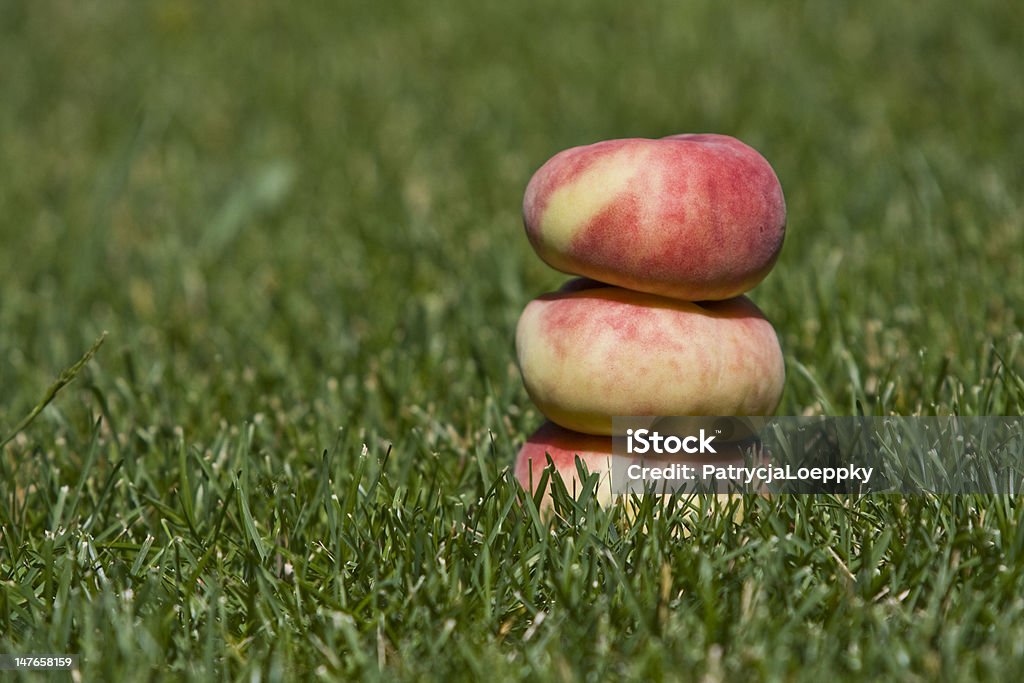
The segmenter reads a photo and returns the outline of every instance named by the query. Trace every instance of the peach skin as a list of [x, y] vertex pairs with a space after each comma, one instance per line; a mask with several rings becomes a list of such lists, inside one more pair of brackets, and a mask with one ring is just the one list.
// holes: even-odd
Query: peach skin
[[626, 288], [690, 301], [717, 300], [734, 297], [755, 287], [774, 266], [785, 235], [786, 209], [780, 183], [769, 163], [754, 149], [730, 136], [695, 133], [658, 139], [617, 139], [569, 149], [555, 155], [534, 174], [527, 187], [522, 208], [527, 236], [539, 256], [553, 268]]
[[548, 419], [568, 429], [595, 435], [611, 435], [613, 416], [659, 415], [728, 416], [752, 416], [773, 414], [781, 398], [785, 375], [783, 359], [776, 332], [760, 311], [747, 297], [712, 302], [692, 303], [614, 287], [595, 287], [547, 294], [530, 302], [522, 313], [516, 331], [516, 348], [520, 370], [529, 396]]
[[[529, 438], [519, 451], [513, 470], [516, 478], [527, 492], [535, 493], [541, 481], [547, 462], [547, 454], [551, 457], [556, 476], [560, 477], [568, 492], [575, 497], [579, 496], [582, 486], [576, 464], [576, 457], [580, 458], [589, 473], [598, 475], [599, 479], [595, 494], [601, 505], [609, 505], [614, 499], [610, 479], [613, 460], [625, 456], [616, 456], [613, 452], [612, 438], [578, 433], [567, 430], [547, 421]], [[551, 483], [549, 481], [543, 507], [550, 504]]]

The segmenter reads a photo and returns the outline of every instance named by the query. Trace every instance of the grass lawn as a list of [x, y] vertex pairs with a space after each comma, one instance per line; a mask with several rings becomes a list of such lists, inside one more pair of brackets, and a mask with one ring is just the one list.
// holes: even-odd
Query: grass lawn
[[[542, 421], [522, 387], [514, 362], [513, 329], [523, 305], [566, 279], [536, 259], [523, 233], [519, 207], [527, 179], [552, 153], [605, 138], [711, 131], [737, 135], [771, 160], [786, 192], [790, 225], [776, 270], [751, 295], [777, 327], [789, 368], [781, 414], [1021, 415], [1024, 408], [1024, 62], [1021, 2], [641, 2], [257, 2], [9, 0], [0, 3], [0, 437], [14, 436], [0, 451], [0, 654], [76, 653], [82, 681], [350, 679], [385, 680], [1012, 680], [1024, 667], [1024, 503], [1013, 497], [778, 497], [661, 511], [648, 499], [629, 523], [622, 509], [560, 497], [559, 514], [545, 522], [508, 473], [518, 446]], [[104, 331], [108, 334], [93, 358], [27, 427], [11, 434]], [[37, 672], [23, 680], [68, 680]]]

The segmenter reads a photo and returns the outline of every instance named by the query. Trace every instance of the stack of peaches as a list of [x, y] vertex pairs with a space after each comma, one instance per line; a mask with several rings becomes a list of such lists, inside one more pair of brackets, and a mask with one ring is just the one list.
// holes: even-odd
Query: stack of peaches
[[773, 267], [784, 240], [786, 213], [782, 188], [771, 166], [757, 151], [732, 137], [710, 134], [687, 134], [658, 139], [621, 139], [568, 149], [552, 157], [532, 177], [525, 192], [523, 212], [527, 236], [540, 258], [555, 269], [578, 276], [557, 291], [535, 298], [523, 311], [515, 334], [518, 363], [528, 395], [547, 419], [519, 451], [514, 473], [523, 486], [535, 493], [549, 458], [570, 492], [580, 489], [576, 459], [602, 477], [597, 496], [606, 502], [614, 497], [606, 482], [615, 458], [611, 438], [613, 416], [751, 416], [772, 414], [780, 401], [784, 380], [784, 363], [775, 330], [745, 293], [759, 283]]

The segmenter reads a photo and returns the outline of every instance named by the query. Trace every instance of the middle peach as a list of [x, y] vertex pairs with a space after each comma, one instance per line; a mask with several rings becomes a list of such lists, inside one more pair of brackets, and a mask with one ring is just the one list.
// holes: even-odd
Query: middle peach
[[528, 304], [519, 321], [516, 334], [516, 348], [523, 381], [532, 400], [550, 420], [571, 430], [598, 435], [612, 434], [612, 416], [645, 415], [767, 415], [773, 413], [780, 400], [784, 382], [784, 364], [776, 333], [759, 309], [746, 296], [715, 302], [692, 303], [614, 287], [599, 287], [573, 291], [562, 291], [542, 296]]

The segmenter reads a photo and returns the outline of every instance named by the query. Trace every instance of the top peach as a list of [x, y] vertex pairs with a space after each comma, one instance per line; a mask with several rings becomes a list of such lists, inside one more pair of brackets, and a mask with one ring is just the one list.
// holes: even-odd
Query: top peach
[[556, 154], [535, 173], [526, 189], [523, 208], [526, 233], [539, 256], [555, 269], [635, 290], [691, 301], [727, 299], [757, 286], [773, 266], [784, 240], [786, 215], [782, 188], [771, 166], [757, 151], [729, 135], [689, 134], [657, 139], [619, 139], [572, 148]]

